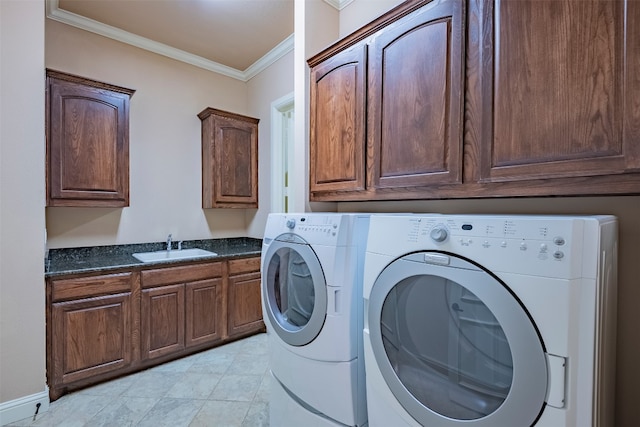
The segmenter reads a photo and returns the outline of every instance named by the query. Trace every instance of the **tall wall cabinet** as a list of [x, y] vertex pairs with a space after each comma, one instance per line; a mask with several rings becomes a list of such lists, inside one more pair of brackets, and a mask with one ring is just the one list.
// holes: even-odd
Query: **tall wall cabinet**
[[198, 115], [202, 122], [202, 208], [258, 208], [258, 119], [245, 116], [208, 107]]
[[414, 199], [513, 196], [624, 194], [640, 193], [640, 7], [637, 1], [508, 0], [498, 1], [470, 0], [409, 0], [308, 60], [311, 72], [310, 155], [310, 198], [317, 201]]
[[47, 206], [75, 206], [124, 207], [129, 205], [129, 102], [134, 90], [47, 69], [46, 102], [47, 165]]

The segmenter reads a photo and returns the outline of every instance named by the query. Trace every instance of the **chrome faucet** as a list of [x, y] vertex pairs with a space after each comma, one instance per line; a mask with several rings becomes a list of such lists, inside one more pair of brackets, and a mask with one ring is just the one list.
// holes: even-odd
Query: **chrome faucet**
[[167, 252], [170, 252], [172, 248], [172, 234], [169, 234], [167, 240]]

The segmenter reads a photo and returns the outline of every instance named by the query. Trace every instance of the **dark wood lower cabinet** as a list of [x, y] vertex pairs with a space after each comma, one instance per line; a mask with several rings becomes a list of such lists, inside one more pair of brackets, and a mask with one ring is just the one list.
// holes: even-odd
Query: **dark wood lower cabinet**
[[172, 285], [142, 290], [141, 315], [141, 354], [143, 358], [150, 359], [181, 351], [185, 348], [184, 329], [185, 308], [184, 301], [184, 285]]
[[131, 329], [130, 315], [131, 293], [124, 293], [110, 296], [84, 299], [52, 304], [52, 320], [54, 332], [52, 344], [53, 353], [58, 356], [54, 360], [53, 369], [59, 384], [69, 383], [107, 372], [115, 371], [129, 366], [132, 360]]
[[223, 278], [217, 278], [206, 280], [185, 284], [186, 298], [186, 340], [185, 345], [187, 348], [216, 342], [223, 338], [225, 329], [224, 317]]
[[264, 327], [262, 320], [262, 315], [260, 293], [260, 272], [252, 273], [229, 277], [229, 297], [230, 307], [234, 308], [228, 312], [228, 330], [229, 336], [236, 335]]
[[133, 350], [132, 292], [133, 274], [129, 273], [116, 274], [56, 280], [49, 280], [47, 312], [47, 365], [48, 383], [52, 399], [57, 399], [69, 385], [84, 385], [125, 372], [130, 368], [134, 361]]
[[51, 400], [55, 400], [67, 392], [135, 371], [265, 330], [261, 309], [259, 257], [214, 262], [186, 264], [172, 267], [140, 269], [110, 274], [69, 276], [47, 280], [47, 374]]

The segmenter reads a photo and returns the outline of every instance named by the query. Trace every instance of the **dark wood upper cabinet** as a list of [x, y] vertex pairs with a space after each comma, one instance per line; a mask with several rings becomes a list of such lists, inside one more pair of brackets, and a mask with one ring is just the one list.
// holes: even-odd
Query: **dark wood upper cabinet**
[[368, 158], [370, 162], [370, 188], [397, 188], [460, 182], [462, 177], [463, 39], [463, 5], [461, 1], [445, 1], [427, 5], [389, 26], [375, 36], [369, 46], [368, 129]]
[[[469, 145], [478, 154], [477, 167], [469, 178], [482, 182], [501, 182], [572, 177], [611, 176], [640, 170], [640, 26], [640, 3], [633, 1], [615, 1], [601, 0], [586, 2], [567, 0], [539, 1], [475, 1], [470, 1], [470, 23], [469, 100]], [[627, 189], [637, 192], [638, 184]], [[620, 192], [612, 184], [610, 192]], [[583, 183], [577, 184], [589, 192]], [[576, 186], [568, 180], [567, 186]], [[580, 188], [568, 189], [572, 193]]]
[[[408, 0], [308, 60], [311, 70], [310, 199], [316, 201], [385, 200], [570, 195], [640, 194], [640, 2], [632, 0], [596, 0], [587, 2], [574, 0], [453, 0], [431, 1]], [[366, 147], [364, 187], [358, 179], [357, 166], [360, 135], [360, 114], [366, 118]], [[339, 84], [320, 86], [318, 76], [340, 70], [339, 65], [353, 64], [351, 73], [343, 71]], [[357, 76], [366, 69], [366, 106], [360, 106]], [[349, 63], [346, 52], [367, 50]], [[317, 185], [319, 176], [332, 185]]]
[[77, 206], [120, 207], [129, 206], [129, 100], [134, 91], [124, 88], [47, 69], [46, 123], [47, 137], [47, 206]]
[[310, 59], [311, 72], [310, 163], [310, 191], [312, 200], [349, 200], [394, 198], [397, 194], [410, 188], [433, 184], [460, 183], [462, 176], [462, 139], [464, 24], [464, 3], [460, 0], [436, 2], [411, 0], [403, 3], [377, 20]]
[[310, 102], [312, 106], [310, 121], [310, 192], [365, 190], [365, 172], [366, 142], [365, 137], [366, 115], [366, 46], [359, 45], [354, 48], [340, 52], [313, 68], [311, 74]]
[[202, 208], [258, 208], [258, 119], [211, 108], [207, 108], [198, 115], [202, 122]]

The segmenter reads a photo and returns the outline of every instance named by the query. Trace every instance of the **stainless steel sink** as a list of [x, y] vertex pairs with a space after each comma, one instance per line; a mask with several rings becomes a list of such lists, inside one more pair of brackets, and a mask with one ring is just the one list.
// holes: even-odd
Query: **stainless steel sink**
[[134, 253], [133, 256], [140, 261], [146, 263], [159, 262], [171, 260], [175, 260], [197, 258], [217, 256], [217, 253], [197, 248], [193, 248], [189, 249], [177, 250], [165, 251], [167, 250], [141, 253]]

